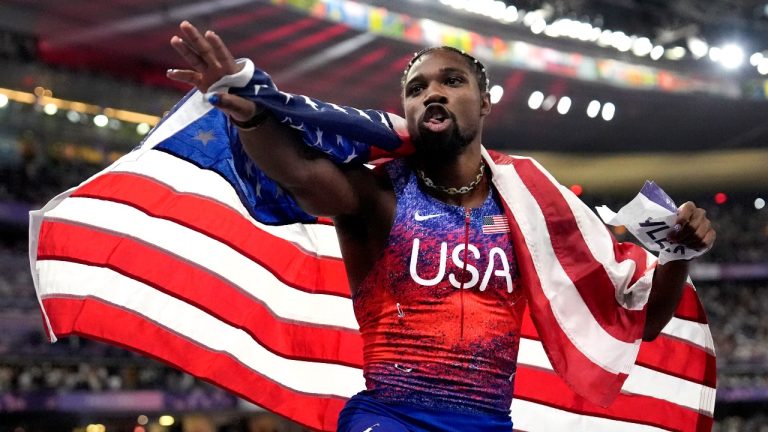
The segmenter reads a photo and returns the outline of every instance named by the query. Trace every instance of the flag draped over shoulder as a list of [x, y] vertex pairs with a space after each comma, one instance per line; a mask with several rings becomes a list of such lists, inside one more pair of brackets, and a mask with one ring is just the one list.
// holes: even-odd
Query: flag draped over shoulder
[[[30, 216], [30, 263], [49, 340], [76, 333], [141, 352], [218, 385], [261, 406], [316, 430], [335, 430], [337, 416], [345, 401], [363, 388], [362, 347], [334, 228], [301, 211], [291, 197], [247, 159], [227, 118], [193, 91], [154, 129], [141, 146], [79, 186], [61, 194]], [[636, 245], [616, 243], [596, 216], [533, 160], [483, 151], [503, 200], [529, 308], [523, 323], [512, 415], [516, 431], [710, 431], [716, 386], [714, 348], [705, 315], [692, 285], [688, 284], [675, 316], [656, 341], [641, 343], [644, 309], [656, 259]], [[396, 133], [402, 119], [376, 111], [343, 107], [277, 91], [270, 78], [247, 63], [243, 73], [226, 79], [216, 86], [260, 101], [283, 122], [301, 131], [304, 141], [340, 163], [361, 163], [373, 157], [370, 143], [396, 151], [403, 138]]]

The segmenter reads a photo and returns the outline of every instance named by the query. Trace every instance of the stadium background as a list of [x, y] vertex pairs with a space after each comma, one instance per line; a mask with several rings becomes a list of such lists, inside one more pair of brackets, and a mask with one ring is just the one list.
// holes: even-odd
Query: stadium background
[[[190, 2], [171, 0], [110, 1], [3, 0], [0, 4], [0, 362], [0, 431], [262, 431], [299, 429], [194, 378], [119, 348], [71, 337], [50, 346], [45, 340], [27, 262], [27, 212], [91, 175], [131, 149], [187, 89], [165, 79], [165, 69], [183, 64], [167, 43], [182, 18], [219, 33], [237, 56], [249, 56], [285, 90], [341, 104], [400, 112], [399, 79], [413, 52], [427, 45], [450, 44], [472, 52], [489, 66], [495, 104], [483, 140], [489, 148], [534, 156], [591, 205], [608, 204], [615, 208], [632, 198], [646, 178], [655, 180], [678, 201], [691, 199], [707, 209], [719, 232], [716, 247], [693, 267], [693, 276], [708, 312], [718, 354], [718, 397], [715, 415], [717, 431], [768, 431], [768, 208], [768, 3], [764, 0], [663, 1], [653, 0], [375, 1], [283, 1], [229, 0]], [[618, 227], [616, 236], [630, 238]]]

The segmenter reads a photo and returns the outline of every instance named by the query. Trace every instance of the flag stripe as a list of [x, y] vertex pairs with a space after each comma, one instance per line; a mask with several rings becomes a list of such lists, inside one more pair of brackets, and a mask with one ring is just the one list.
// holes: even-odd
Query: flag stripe
[[[701, 421], [708, 422], [706, 418], [694, 410], [682, 407], [663, 400], [641, 395], [636, 395], [621, 393], [609, 408], [603, 408], [586, 401], [569, 390], [565, 383], [552, 372], [540, 370], [527, 370], [518, 377], [515, 383], [526, 390], [516, 394], [516, 398], [525, 400], [530, 402], [547, 403], [580, 415], [633, 422], [670, 430], [692, 432], [696, 430], [697, 423]], [[516, 417], [513, 403], [513, 421]], [[569, 430], [564, 428], [554, 430]]]
[[[140, 242], [91, 228], [59, 222], [48, 222], [42, 224], [41, 233], [48, 241], [40, 245], [38, 251], [38, 261], [49, 260], [63, 260], [111, 269], [127, 277], [141, 282], [199, 308], [234, 327], [241, 328], [266, 348], [282, 357], [335, 363], [356, 367], [362, 367], [362, 341], [357, 330], [323, 326], [310, 322], [300, 322], [283, 319], [274, 315], [267, 303], [199, 267]], [[153, 266], [146, 266], [146, 262], [152, 262]], [[88, 237], [88, 242], [78, 241]]]
[[[300, 250], [296, 245], [262, 231], [231, 209], [210, 200], [189, 194], [177, 193], [170, 188], [145, 177], [122, 173], [103, 175], [78, 190], [72, 196], [113, 201], [132, 206], [151, 216], [175, 222], [222, 242], [270, 271], [287, 284], [305, 291], [351, 297], [343, 262], [339, 259], [325, 259]], [[259, 246], [270, 244], [269, 251]]]
[[[604, 418], [587, 416], [531, 402], [521, 399], [515, 399], [512, 403], [512, 414], [514, 419], [516, 413], [526, 413], [525, 417], [519, 415], [514, 423], [514, 431], [578, 431], [601, 432], [666, 432], [670, 429]], [[711, 429], [711, 422], [708, 429], [700, 427], [697, 432]]]
[[[632, 343], [642, 335], [642, 329], [632, 323], [644, 323], [644, 312], [618, 308], [615, 299], [615, 283], [602, 263], [596, 258], [584, 237], [588, 237], [590, 242], [608, 235], [606, 228], [602, 224], [594, 230], [592, 226], [585, 225], [586, 221], [576, 221], [571, 205], [558, 187], [543, 174], [530, 160], [518, 159], [513, 163], [521, 180], [532, 196], [542, 214], [542, 226], [547, 228], [550, 239], [555, 239], [551, 244], [551, 249], [591, 314], [605, 331], [617, 339]], [[645, 256], [641, 261], [626, 260], [627, 266], [645, 268]], [[597, 289], [606, 290], [598, 294], [593, 293]], [[582, 233], [582, 228], [589, 231]], [[633, 328], [637, 331], [626, 331]], [[614, 286], [613, 290], [606, 289]]]
[[[710, 393], [714, 397], [714, 388], [705, 387], [699, 384], [636, 365], [622, 388], [624, 394], [642, 395], [654, 398], [663, 404], [668, 405], [667, 401], [681, 407], [687, 407], [686, 411], [706, 412], [711, 416], [711, 407], [707, 404]], [[539, 341], [527, 339], [521, 339], [518, 360], [519, 364], [531, 366], [535, 370], [553, 371], [552, 367], [547, 358], [543, 347]], [[594, 404], [588, 402], [577, 396], [562, 383], [556, 393], [578, 400], [579, 405], [599, 407]], [[530, 399], [532, 394], [549, 394], [548, 386], [541, 384], [539, 389], [533, 390], [527, 385], [523, 385], [520, 394]], [[615, 401], [611, 406], [611, 411], [623, 413]], [[541, 400], [547, 400], [548, 396], [540, 396]], [[617, 401], [627, 396], [620, 395]], [[631, 412], [625, 415], [633, 415]]]
[[[262, 224], [254, 220], [243, 205], [233, 187], [218, 173], [204, 169], [163, 151], [150, 150], [145, 152], [136, 160], [129, 159], [122, 163], [117, 164], [111, 172], [133, 173], [151, 179], [183, 195], [199, 196], [233, 210], [261, 230], [295, 244], [310, 254], [341, 259], [340, 249], [336, 237], [335, 229], [331, 226], [319, 224], [294, 224], [275, 226]], [[134, 156], [131, 152], [127, 156]], [[109, 175], [109, 172], [101, 175]]]
[[[640, 350], [636, 364], [651, 369], [713, 388], [716, 387], [716, 360], [711, 349], [706, 346], [706, 333], [699, 323], [683, 320], [675, 320], [663, 330], [661, 335], [655, 340], [651, 342], [643, 342], [640, 346]], [[526, 309], [523, 318], [521, 330], [521, 336], [528, 339], [540, 340], [530, 316], [530, 311]], [[682, 333], [692, 335], [694, 340], [682, 340], [677, 337], [668, 335], [667, 333]], [[696, 340], [701, 340], [703, 345], [695, 345]]]
[[702, 304], [697, 295], [695, 290], [689, 282], [686, 286], [680, 301], [675, 312], [675, 316], [679, 318], [695, 321], [705, 324], [707, 323], [706, 313]]
[[44, 301], [54, 297], [93, 297], [135, 313], [183, 337], [196, 342], [212, 352], [225, 353], [252, 369], [256, 370], [280, 384], [300, 392], [308, 394], [350, 396], [365, 387], [359, 369], [341, 365], [283, 358], [267, 350], [251, 338], [247, 333], [220, 320], [191, 305], [142, 283], [105, 268], [87, 266], [77, 263], [50, 260], [37, 262], [41, 280], [47, 288], [40, 294]]
[[[123, 346], [162, 361], [222, 387], [276, 413], [283, 415], [307, 427], [327, 431], [335, 430], [335, 420], [347, 398], [327, 395], [319, 396], [296, 391], [283, 385], [266, 375], [261, 365], [255, 369], [246, 365], [226, 352], [213, 351], [142, 315], [96, 298], [46, 298], [43, 305], [52, 318], [52, 328], [57, 335], [77, 334]], [[285, 365], [285, 371], [292, 374], [295, 369], [293, 365]], [[136, 344], [136, 335], [142, 335], [142, 344]]]
[[[519, 234], [512, 237], [521, 241], [515, 241], [515, 254], [524, 256], [525, 268], [531, 270], [521, 272], [530, 290], [529, 306], [535, 306], [537, 312], [541, 312], [539, 328], [550, 329], [546, 335], [558, 340], [555, 344], [565, 348], [561, 351], [569, 351], [578, 347], [579, 353], [573, 357], [584, 357], [583, 361], [569, 360], [568, 365], [581, 365], [594, 362], [607, 372], [627, 373], [631, 367], [634, 357], [628, 354], [636, 351], [635, 343], [629, 343], [613, 337], [593, 316], [588, 307], [557, 259], [546, 228], [547, 224], [534, 198], [522, 183], [511, 165], [497, 165], [494, 175], [494, 183], [504, 198], [505, 203], [516, 207], [507, 210], [510, 226]], [[528, 212], [527, 219], [518, 221], [515, 215]], [[544, 262], [553, 264], [545, 268], [540, 268]], [[582, 379], [595, 380], [594, 374], [587, 379], [582, 373]], [[568, 321], [563, 320], [565, 316], [574, 318]], [[610, 293], [610, 298], [614, 300], [614, 293]], [[531, 250], [537, 259], [532, 258]]]
[[[251, 295], [261, 299], [276, 315], [289, 320], [314, 322], [323, 325], [357, 329], [357, 323], [353, 312], [349, 307], [349, 299], [333, 295], [311, 294], [285, 284], [264, 268], [225, 245], [200, 233], [169, 221], [151, 217], [132, 207], [117, 203], [86, 198], [69, 198], [47, 214], [49, 219], [62, 220], [95, 227], [123, 235], [154, 246], [189, 262], [193, 262], [210, 272], [218, 275]], [[264, 253], [270, 252], [265, 248]]]

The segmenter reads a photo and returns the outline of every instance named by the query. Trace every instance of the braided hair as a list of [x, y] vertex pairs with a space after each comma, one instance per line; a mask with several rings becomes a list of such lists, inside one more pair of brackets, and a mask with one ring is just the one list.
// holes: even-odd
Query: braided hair
[[450, 46], [436, 46], [434, 47], [429, 47], [415, 53], [405, 69], [401, 80], [401, 84], [404, 88], [407, 76], [412, 67], [418, 59], [425, 55], [437, 50], [442, 50], [456, 53], [461, 55], [467, 62], [470, 68], [474, 70], [475, 76], [481, 93], [486, 93], [489, 89], [489, 77], [485, 66], [478, 59], [464, 51]]

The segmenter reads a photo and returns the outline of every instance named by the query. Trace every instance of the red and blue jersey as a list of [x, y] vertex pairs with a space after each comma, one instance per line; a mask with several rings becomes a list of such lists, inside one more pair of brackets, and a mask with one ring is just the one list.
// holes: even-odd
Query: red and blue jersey
[[493, 189], [481, 207], [470, 209], [446, 204], [425, 193], [413, 172], [403, 160], [395, 160], [383, 166], [393, 183], [397, 200], [397, 209], [386, 248], [352, 299], [364, 342], [364, 371], [367, 393], [381, 400], [463, 412], [509, 413], [515, 374], [521, 322], [525, 301], [521, 292], [516, 289], [516, 264], [507, 222], [496, 193]]

